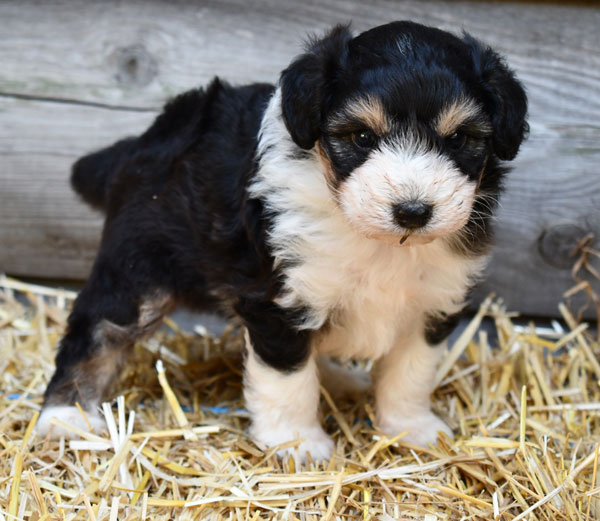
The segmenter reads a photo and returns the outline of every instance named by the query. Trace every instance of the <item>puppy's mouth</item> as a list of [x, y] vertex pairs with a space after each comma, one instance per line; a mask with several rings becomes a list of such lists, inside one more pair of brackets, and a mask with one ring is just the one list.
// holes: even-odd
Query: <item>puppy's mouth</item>
[[374, 238], [399, 246], [409, 246], [419, 244], [426, 244], [433, 241], [436, 237], [428, 229], [428, 225], [432, 219], [434, 212], [434, 205], [418, 199], [410, 199], [395, 203], [391, 208], [391, 217], [394, 224], [398, 228], [398, 232], [390, 234], [386, 233], [382, 234], [376, 232], [373, 234]]
[[368, 238], [380, 241], [393, 246], [402, 247], [408, 247], [416, 245], [421, 245], [428, 244], [435, 240], [438, 237], [433, 235], [408, 230], [404, 232], [394, 233], [373, 233], [367, 234]]
[[428, 244], [437, 238], [431, 235], [414, 233], [409, 231], [404, 234], [403, 235], [399, 242], [399, 246], [405, 245], [409, 245], [407, 246], [418, 244]]

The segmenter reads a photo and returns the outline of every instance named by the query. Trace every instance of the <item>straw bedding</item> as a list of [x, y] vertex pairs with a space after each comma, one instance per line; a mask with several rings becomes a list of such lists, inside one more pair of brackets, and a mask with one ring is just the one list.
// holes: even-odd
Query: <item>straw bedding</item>
[[[454, 429], [457, 439], [442, 438], [437, 446], [424, 449], [403, 443], [402, 436], [389, 440], [373, 427], [372, 396], [334, 402], [323, 390], [322, 413], [326, 428], [336, 441], [335, 454], [329, 462], [296, 466], [293, 459], [281, 462], [269, 451], [256, 446], [246, 435], [247, 417], [241, 397], [241, 333], [233, 324], [217, 339], [198, 328], [195, 334], [184, 334], [168, 320], [166, 329], [138, 345], [117, 387], [121, 395], [102, 407], [110, 433], [101, 435], [81, 431], [78, 441], [40, 439], [33, 430], [45, 385], [53, 371], [53, 358], [74, 293], [25, 284], [0, 276], [0, 520], [253, 520], [279, 519], [300, 520], [587, 520], [600, 519], [600, 479], [598, 468], [600, 438], [599, 341], [561, 304], [563, 320], [545, 328], [517, 324], [499, 300], [487, 299], [462, 335], [455, 341], [439, 371], [433, 407]], [[493, 326], [482, 329], [482, 320]]]

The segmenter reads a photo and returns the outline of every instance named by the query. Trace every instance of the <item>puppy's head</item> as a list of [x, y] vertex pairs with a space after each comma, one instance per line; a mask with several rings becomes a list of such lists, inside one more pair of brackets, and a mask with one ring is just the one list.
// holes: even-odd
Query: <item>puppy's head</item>
[[297, 58], [281, 75], [282, 112], [286, 126], [295, 144], [304, 149], [318, 148], [329, 187], [348, 220], [365, 235], [398, 244], [410, 236], [410, 242], [426, 242], [462, 230], [478, 211], [477, 198], [486, 195], [493, 199], [498, 192], [502, 172], [498, 161], [514, 159], [527, 130], [526, 118], [527, 104], [523, 88], [497, 53], [467, 35], [461, 39], [443, 31], [408, 22], [396, 22], [373, 29], [353, 38], [347, 27], [336, 27], [325, 38], [311, 42], [306, 53]]

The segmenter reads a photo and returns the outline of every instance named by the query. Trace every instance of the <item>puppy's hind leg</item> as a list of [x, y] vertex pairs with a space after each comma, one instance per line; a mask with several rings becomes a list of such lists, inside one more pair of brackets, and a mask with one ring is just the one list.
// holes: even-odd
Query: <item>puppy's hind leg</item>
[[114, 272], [105, 262], [97, 261], [89, 281], [76, 300], [68, 321], [67, 331], [60, 344], [56, 360], [56, 369], [44, 395], [44, 406], [36, 427], [38, 434], [45, 436], [50, 432], [53, 437], [73, 437], [74, 433], [51, 423], [52, 418], [56, 418], [72, 426], [88, 431], [88, 424], [75, 404], [79, 403], [88, 421], [97, 432], [103, 430], [104, 422], [98, 413], [98, 407], [112, 381], [117, 375], [127, 354], [136, 338], [149, 332], [160, 323], [160, 319], [169, 309], [170, 299], [158, 293], [151, 293], [149, 298], [142, 298], [123, 277], [116, 277]]

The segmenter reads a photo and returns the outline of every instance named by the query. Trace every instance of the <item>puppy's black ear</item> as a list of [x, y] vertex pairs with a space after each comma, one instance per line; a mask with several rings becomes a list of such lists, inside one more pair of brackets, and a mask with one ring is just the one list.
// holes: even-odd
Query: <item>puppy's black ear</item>
[[311, 40], [307, 47], [307, 51], [294, 60], [282, 73], [280, 80], [282, 109], [284, 121], [288, 131], [296, 144], [306, 150], [311, 149], [320, 135], [322, 107], [326, 101], [326, 89], [328, 82], [334, 78], [336, 71], [344, 62], [347, 52], [347, 43], [352, 37], [348, 26], [335, 26], [324, 38]]
[[527, 136], [529, 127], [526, 121], [527, 111], [527, 98], [523, 87], [501, 57], [489, 47], [486, 46], [469, 35], [465, 33], [463, 41], [470, 46], [474, 64], [484, 92], [486, 107], [492, 115], [493, 138], [492, 140], [495, 153], [499, 159], [506, 160], [514, 159], [522, 142]]

